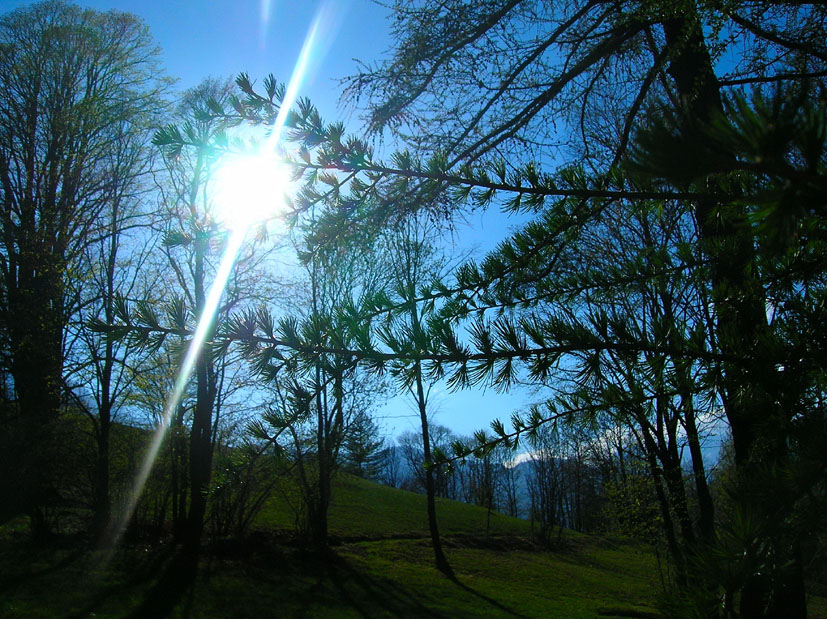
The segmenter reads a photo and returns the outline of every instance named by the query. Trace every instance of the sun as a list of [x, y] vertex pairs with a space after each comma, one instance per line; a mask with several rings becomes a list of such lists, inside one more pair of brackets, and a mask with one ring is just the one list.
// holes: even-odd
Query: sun
[[225, 227], [231, 230], [245, 229], [251, 225], [283, 215], [287, 207], [286, 196], [290, 181], [289, 171], [285, 163], [273, 155], [263, 154], [234, 154], [227, 156], [221, 161], [213, 179], [212, 199], [215, 219]]

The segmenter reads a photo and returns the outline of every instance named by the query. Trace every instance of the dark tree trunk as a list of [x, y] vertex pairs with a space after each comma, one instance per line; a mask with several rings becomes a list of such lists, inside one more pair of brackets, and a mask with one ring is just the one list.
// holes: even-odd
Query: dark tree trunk
[[[329, 430], [327, 422], [325, 398], [322, 397], [321, 389], [317, 386], [317, 421], [318, 425], [317, 438], [317, 465], [318, 469], [317, 492], [310, 517], [312, 543], [317, 550], [322, 551], [328, 547], [328, 507], [331, 495], [330, 480], [330, 467], [327, 434]], [[321, 369], [317, 366], [317, 385], [321, 385]]]
[[186, 473], [188, 465], [186, 440], [183, 431], [183, 419], [185, 411], [184, 407], [179, 403], [174, 422], [170, 432], [171, 436], [170, 453], [173, 532], [173, 539], [177, 542], [183, 542], [186, 528], [187, 484]]
[[190, 437], [189, 453], [190, 457], [190, 501], [184, 545], [190, 552], [197, 552], [203, 531], [207, 504], [207, 495], [211, 478], [212, 458], [212, 400], [207, 381], [206, 361], [200, 357], [197, 366], [197, 401], [193, 417], [193, 424]]
[[[108, 536], [110, 532], [111, 508], [110, 487], [110, 442], [113, 405], [113, 374], [115, 367], [115, 347], [111, 338], [105, 338], [103, 357], [100, 361], [94, 360], [98, 365], [100, 379], [98, 409], [97, 455], [95, 477], [95, 502], [94, 529], [99, 544], [108, 542]], [[106, 278], [102, 291], [104, 318], [107, 324], [113, 324], [115, 317], [114, 307], [116, 291], [115, 276], [120, 239], [120, 204], [117, 198], [113, 200], [109, 223], [109, 237], [107, 241], [108, 247], [106, 255]]]
[[430, 441], [424, 391], [419, 363], [417, 361], [416, 374], [417, 400], [419, 411], [422, 431], [423, 449], [426, 469], [425, 474], [428, 523], [433, 548], [436, 568], [447, 576], [454, 578], [453, 571], [443, 551], [438, 526], [435, 501], [436, 493], [434, 475], [435, 471], [432, 465], [432, 457], [430, 447]]
[[[745, 360], [742, 364], [729, 363], [724, 366], [725, 399], [724, 404], [732, 435], [736, 468], [739, 478], [748, 479], [758, 465], [783, 467], [786, 459], [785, 447], [774, 440], [761, 440], [762, 427], [776, 427], [782, 415], [772, 394], [767, 392], [776, 382], [773, 361], [761, 353], [767, 342], [771, 341], [761, 286], [758, 280], [752, 235], [743, 211], [731, 213], [725, 218], [717, 217], [719, 206], [712, 199], [698, 202], [696, 210], [700, 238], [711, 261], [711, 283], [717, 318], [717, 339], [724, 354]], [[668, 70], [691, 117], [690, 122], [705, 122], [723, 110], [719, 89], [697, 13], [687, 12], [664, 23], [667, 44], [673, 51]], [[790, 605], [784, 616], [794, 619], [807, 617], [800, 557], [788, 552], [781, 540], [771, 539], [772, 544], [784, 563], [790, 563], [795, 569], [786, 570], [784, 577], [774, 582], [757, 573], [750, 577], [742, 590], [741, 603], [750, 616], [764, 616], [764, 611], [755, 614], [770, 599], [783, 600]], [[769, 515], [772, 497], [764, 495], [752, 496], [740, 492], [746, 511]], [[759, 443], [765, 452], [757, 453]]]
[[[213, 449], [212, 422], [216, 392], [213, 369], [209, 351], [202, 349], [198, 354], [195, 366], [196, 392], [196, 404], [194, 409], [189, 448], [190, 501], [184, 545], [188, 553], [197, 554], [200, 546], [207, 506], [207, 495], [211, 478]], [[204, 316], [206, 302], [204, 262], [207, 243], [207, 236], [200, 236], [195, 243], [195, 267], [194, 280], [196, 305], [198, 309], [199, 320], [212, 320], [213, 316]]]
[[645, 445], [644, 451], [654, 485], [663, 524], [663, 528], [668, 550], [671, 554], [676, 568], [676, 579], [679, 586], [686, 586], [687, 582], [686, 565], [684, 549], [679, 543], [670, 506], [670, 501], [664, 486], [664, 477], [662, 468], [659, 466], [657, 454], [658, 450], [654, 440], [649, 432], [644, 429], [642, 434]]
[[95, 468], [94, 531], [99, 545], [107, 543], [111, 516], [110, 487], [110, 419], [108, 413], [105, 415], [102, 409], [100, 412], [97, 442], [97, 452]]
[[[319, 551], [325, 551], [328, 546], [328, 509], [331, 493], [330, 483], [331, 467], [328, 450], [329, 441], [328, 436], [330, 429], [327, 419], [327, 398], [322, 386], [322, 369], [320, 364], [317, 360], [315, 371], [316, 409], [317, 415], [317, 458], [318, 478], [315, 496], [310, 495], [308, 503], [310, 508], [310, 529], [312, 545]], [[312, 308], [314, 313], [318, 312], [318, 293], [316, 275], [317, 265], [314, 261], [312, 277]]]
[[45, 511], [54, 501], [56, 494], [55, 482], [59, 472], [59, 464], [56, 453], [55, 423], [59, 417], [62, 398], [62, 370], [63, 288], [61, 278], [63, 261], [54, 256], [38, 260], [31, 256], [22, 255], [21, 262], [27, 257], [31, 262], [18, 265], [16, 287], [7, 291], [9, 311], [7, 318], [12, 361], [11, 368], [20, 414], [20, 436], [16, 442], [19, 447], [16, 470], [3, 473], [11, 476], [21, 507], [29, 515], [33, 536], [41, 539], [49, 533]]
[[707, 482], [702, 453], [694, 411], [691, 404], [691, 397], [688, 395], [683, 397], [684, 403], [684, 411], [685, 429], [690, 452], [696, 493], [698, 498], [699, 520], [699, 529], [702, 541], [708, 544], [714, 540], [714, 506]]

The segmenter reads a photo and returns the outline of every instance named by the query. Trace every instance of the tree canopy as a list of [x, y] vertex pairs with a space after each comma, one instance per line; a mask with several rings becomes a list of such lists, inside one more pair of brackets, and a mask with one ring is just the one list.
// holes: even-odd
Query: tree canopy
[[[362, 139], [344, 137], [342, 125], [325, 125], [308, 102], [302, 102], [289, 118], [291, 138], [301, 145], [294, 162], [307, 184], [295, 201], [296, 217], [312, 208], [316, 213], [313, 240], [320, 245], [348, 231], [388, 226], [420, 209], [450, 220], [457, 213], [497, 206], [533, 219], [488, 256], [461, 266], [450, 279], [420, 286], [415, 296], [380, 291], [360, 307], [344, 307], [331, 327], [315, 332], [251, 317], [225, 335], [252, 343], [247, 352], [278, 365], [280, 355], [346, 354], [378, 372], [389, 371], [408, 384], [419, 366], [457, 388], [486, 383], [505, 389], [521, 378], [549, 387], [547, 410], [513, 418], [513, 431], [495, 423], [497, 440], [511, 442], [540, 425], [563, 417], [611, 414], [628, 419], [649, 453], [669, 521], [674, 521], [680, 581], [703, 543], [715, 545], [712, 506], [706, 498], [697, 533], [682, 496], [681, 465], [674, 440], [678, 432], [695, 435], [696, 414], [722, 414], [731, 430], [739, 478], [733, 490], [740, 513], [763, 513], [746, 534], [767, 543], [737, 580], [726, 585], [725, 606], [730, 613], [737, 594], [742, 614], [805, 613], [801, 574], [803, 530], [795, 524], [798, 501], [813, 488], [800, 467], [796, 435], [801, 427], [822, 424], [823, 357], [818, 351], [822, 321], [825, 22], [821, 5], [777, 2], [708, 3], [688, 1], [653, 3], [422, 2], [395, 6], [397, 44], [390, 59], [364, 68], [348, 82], [351, 100], [367, 103], [367, 131], [389, 131], [409, 148], [382, 162]], [[271, 81], [260, 94], [244, 75], [238, 81], [243, 94], [227, 117], [264, 124], [275, 118], [281, 97]], [[401, 312], [413, 301], [429, 308], [428, 328], [420, 334], [376, 328], [380, 317]], [[797, 487], [780, 513], [775, 498], [781, 480], [801, 473]], [[701, 496], [706, 475], [699, 450], [693, 449], [693, 467]], [[700, 580], [707, 602], [718, 584]], [[157, 141], [177, 148], [174, 134], [161, 133]], [[458, 445], [455, 457], [462, 457], [475, 447]]]
[[[827, 49], [827, 12], [820, 3], [677, 0], [641, 2], [499, 0], [451, 2], [396, 2], [391, 55], [346, 80], [346, 98], [364, 108], [365, 132], [348, 136], [343, 123], [325, 123], [310, 101], [302, 99], [286, 115], [286, 141], [277, 147], [302, 185], [289, 204], [299, 263], [308, 273], [311, 300], [302, 308], [242, 307], [216, 325], [198, 366], [200, 398], [192, 435], [204, 464], [191, 474], [193, 498], [207, 486], [215, 379], [213, 356], [236, 347], [264, 383], [276, 386], [280, 408], [267, 417], [276, 435], [258, 423], [259, 439], [273, 444], [287, 429], [294, 434], [298, 467], [316, 467], [318, 484], [304, 483], [316, 538], [325, 539], [331, 475], [343, 436], [350, 382], [362, 372], [391, 378], [418, 396], [430, 513], [434, 511], [434, 474], [471, 455], [483, 462], [496, 446], [555, 443], [553, 428], [565, 422], [582, 429], [622, 425], [648, 473], [680, 596], [701, 614], [805, 617], [804, 564], [817, 550], [809, 538], [814, 504], [824, 504], [823, 458], [813, 437], [824, 437], [825, 251], [824, 227]], [[114, 135], [110, 121], [126, 113], [96, 85], [111, 85], [115, 93], [142, 93], [154, 82], [144, 71], [99, 73], [99, 58], [66, 75], [77, 91], [41, 90], [34, 76], [74, 67], [62, 47], [81, 44], [85, 20], [100, 20], [101, 41], [121, 41], [138, 26], [117, 14], [105, 18], [57, 2], [6, 16], [0, 61], [15, 69], [1, 78], [11, 92], [1, 131], [4, 213], [1, 258], [6, 345], [21, 410], [58, 410], [62, 330], [69, 314], [63, 279], [77, 246], [93, 232], [106, 202], [111, 158], [92, 138]], [[259, 87], [241, 73], [237, 95], [206, 97], [186, 122], [159, 130], [153, 138], [174, 170], [190, 161], [213, 161], [234, 148], [231, 132], [252, 125], [271, 132], [284, 116], [285, 88], [269, 75]], [[430, 268], [428, 277], [382, 273], [375, 263], [386, 240], [416, 220], [451, 228], [464, 214], [497, 208], [526, 222], [488, 254], [467, 260], [447, 274]], [[423, 384], [441, 379], [452, 389], [484, 386], [506, 391], [521, 383], [537, 389], [539, 404], [464, 441], [431, 450]], [[170, 305], [168, 325], [147, 300], [119, 300], [95, 328], [129, 344], [158, 349], [170, 338], [192, 337], [182, 303]], [[702, 448], [703, 426], [718, 417], [731, 432], [734, 464], [729, 501], [715, 504]], [[193, 209], [177, 218], [193, 232], [168, 232], [166, 247], [193, 245], [196, 313], [204, 311], [203, 268], [214, 221]], [[29, 56], [11, 34], [34, 32], [45, 50]], [[43, 331], [34, 339], [19, 317], [34, 302]], [[301, 446], [300, 423], [315, 423], [315, 454]], [[438, 564], [449, 575], [433, 517], [429, 520]], [[385, 157], [371, 145], [389, 136], [400, 149]], [[14, 27], [24, 17], [41, 28]], [[68, 21], [55, 31], [49, 19]], [[199, 523], [207, 505], [199, 498]]]
[[7, 493], [21, 501], [33, 516], [40, 514], [50, 492], [52, 428], [64, 398], [63, 369], [68, 343], [64, 338], [66, 327], [81, 307], [76, 288], [71, 285], [72, 273], [79, 273], [85, 247], [108, 233], [110, 210], [132, 199], [147, 169], [146, 136], [164, 108], [163, 93], [168, 83], [158, 65], [158, 52], [144, 24], [132, 15], [115, 12], [105, 14], [58, 1], [45, 1], [13, 11], [0, 17], [0, 200], [0, 317], [5, 338], [6, 368], [12, 378], [18, 411], [8, 420], [14, 445], [23, 445], [12, 459], [19, 474], [2, 476], [20, 486]]

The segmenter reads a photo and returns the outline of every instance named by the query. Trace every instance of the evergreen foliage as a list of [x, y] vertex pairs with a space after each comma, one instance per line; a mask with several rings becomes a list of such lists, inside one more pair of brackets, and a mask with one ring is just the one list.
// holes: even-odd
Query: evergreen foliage
[[[193, 546], [203, 524], [210, 481], [218, 359], [237, 351], [275, 395], [275, 404], [252, 430], [265, 449], [289, 436], [311, 536], [325, 547], [332, 478], [343, 445], [352, 455], [363, 448], [346, 442], [350, 415], [365, 411], [350, 399], [366, 375], [415, 393], [422, 423], [423, 473], [437, 564], [449, 575], [434, 517], [435, 479], [463, 460], [479, 464], [478, 501], [493, 503], [490, 463], [496, 449], [541, 444], [548, 427], [621, 427], [642, 468], [611, 487], [620, 506], [653, 495], [681, 598], [699, 611], [734, 616], [805, 616], [804, 565], [822, 550], [808, 539], [824, 497], [824, 436], [825, 264], [824, 260], [826, 13], [822, 5], [778, 2], [489, 2], [426, 0], [395, 5], [397, 45], [388, 59], [352, 77], [348, 93], [367, 102], [368, 136], [349, 136], [341, 123], [326, 123], [307, 99], [287, 113], [287, 144], [278, 147], [303, 186], [290, 203], [300, 262], [309, 278], [308, 302], [296, 311], [276, 313], [268, 306], [241, 305], [210, 333], [210, 350], [198, 362], [189, 469]], [[53, 1], [4, 16], [2, 134], [2, 327], [16, 399], [1, 408], [25, 444], [49, 445], [64, 390], [62, 337], [74, 307], [66, 303], [67, 274], [111, 196], [102, 189], [108, 160], [102, 149], [81, 154], [83, 119], [104, 120], [99, 135], [112, 137], [110, 122], [129, 111], [105, 105], [134, 98], [45, 90], [58, 106], [44, 119], [32, 76], [63, 68], [57, 58], [78, 56], [73, 45], [118, 39], [107, 28], [122, 27], [143, 50], [144, 31], [127, 17], [105, 18]], [[198, 211], [193, 198], [166, 231], [164, 245], [180, 281], [190, 265], [194, 288], [164, 304], [112, 295], [93, 330], [151, 353], [168, 353], [192, 335], [192, 321], [204, 308], [204, 270], [221, 237], [209, 213]], [[422, 217], [450, 226], [463, 213], [493, 208], [523, 216], [528, 221], [486, 256], [467, 260], [451, 272], [390, 280], [357, 265], [378, 248], [384, 233]], [[286, 89], [270, 75], [258, 89], [244, 73], [236, 80], [237, 94], [202, 98], [185, 121], [157, 131], [154, 140], [173, 167], [193, 162], [197, 174], [241, 144], [230, 137], [238, 126], [272, 127], [282, 109]], [[483, 386], [505, 391], [522, 382], [535, 387], [546, 401], [449, 447], [432, 444], [423, 385], [440, 379], [453, 389]], [[714, 504], [701, 446], [704, 421], [723, 418], [733, 437], [733, 471], [725, 510]], [[535, 501], [546, 526], [562, 525], [561, 459], [541, 458], [547, 493]], [[226, 479], [255, 473], [253, 456], [216, 479], [216, 527], [244, 527], [249, 515], [236, 517]], [[49, 487], [36, 459], [21, 455], [24, 509], [41, 518]], [[403, 148], [381, 160], [367, 141], [387, 130]], [[618, 519], [652, 521], [653, 503], [638, 510], [618, 508]], [[67, 20], [66, 27], [23, 30], [25, 19], [41, 25], [44, 14]], [[49, 141], [25, 130], [43, 121]], [[35, 32], [32, 46], [12, 39]], [[141, 71], [136, 83], [155, 83]]]
[[[223, 335], [280, 364], [321, 354], [345, 355], [375, 372], [390, 372], [403, 386], [412, 384], [419, 369], [457, 389], [482, 384], [505, 390], [523, 377], [550, 390], [547, 408], [514, 418], [512, 431], [495, 422], [494, 441], [512, 445], [555, 418], [615, 416], [627, 422], [648, 458], [681, 585], [688, 583], [694, 555], [716, 539], [697, 426], [699, 417], [722, 411], [733, 434], [738, 479], [733, 490], [741, 508], [775, 523], [750, 533], [764, 549], [735, 582], [700, 581], [706, 605], [722, 594], [725, 614], [735, 612], [733, 595], [745, 614], [805, 616], [800, 535], [788, 512], [775, 510], [778, 474], [787, 480], [794, 456], [790, 440], [798, 423], [822, 418], [823, 183], [824, 49], [823, 9], [774, 3], [537, 3], [461, 3], [451, 6], [427, 1], [410, 7], [396, 6], [398, 47], [387, 62], [363, 69], [351, 82], [352, 94], [369, 98], [369, 128], [392, 130], [411, 147], [381, 163], [362, 139], [345, 137], [340, 124], [325, 125], [307, 101], [289, 116], [290, 137], [301, 145], [293, 164], [307, 185], [293, 203], [296, 218], [312, 207], [317, 214], [309, 251], [344, 233], [385, 227], [421, 210], [450, 220], [455, 213], [495, 206], [532, 215], [533, 220], [483, 260], [467, 262], [450, 278], [423, 285], [415, 295], [383, 290], [325, 327], [352, 337], [319, 342], [310, 323], [288, 323], [265, 332], [271, 322], [259, 315]], [[238, 82], [243, 95], [226, 118], [271, 123], [280, 106], [278, 87], [259, 95], [245, 75]], [[381, 318], [401, 314], [412, 301], [429, 311], [426, 330], [393, 329]], [[688, 507], [680, 460], [682, 435], [689, 443], [700, 515], [694, 519]], [[455, 459], [491, 448], [492, 440], [482, 431], [471, 444], [456, 444]], [[748, 52], [729, 70], [722, 60], [737, 40]], [[156, 141], [173, 149], [182, 147], [179, 136], [164, 132]], [[570, 163], [547, 172], [562, 152]], [[766, 577], [769, 556], [780, 568]]]

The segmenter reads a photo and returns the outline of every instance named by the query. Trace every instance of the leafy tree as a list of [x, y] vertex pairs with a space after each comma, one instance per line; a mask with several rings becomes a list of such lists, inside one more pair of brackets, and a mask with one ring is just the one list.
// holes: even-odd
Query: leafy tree
[[[682, 566], [684, 550], [695, 545], [699, 537], [706, 543], [712, 540], [714, 513], [706, 477], [698, 419], [721, 405], [710, 377], [717, 376], [716, 364], [665, 352], [667, 348], [679, 349], [678, 342], [701, 341], [710, 333], [709, 295], [704, 281], [704, 257], [690, 249], [697, 229], [688, 213], [677, 205], [668, 211], [659, 211], [650, 204], [636, 205], [608, 206], [595, 222], [594, 231], [581, 231], [577, 250], [585, 267], [595, 273], [610, 271], [614, 265], [629, 263], [638, 272], [623, 283], [592, 291], [581, 299], [583, 312], [609, 322], [613, 330], [647, 340], [666, 344], [661, 351], [584, 353], [582, 365], [588, 368], [587, 380], [581, 375], [569, 383], [571, 401], [592, 407], [596, 415], [615, 415], [629, 430], [649, 459], [650, 470], [665, 509], [664, 526], [677, 528], [667, 534], [673, 559]], [[694, 474], [698, 522], [693, 522], [684, 481], [683, 453], [686, 446]], [[565, 390], [565, 382], [558, 379], [558, 390]], [[670, 275], [658, 277], [659, 271]]]
[[[371, 400], [381, 389], [371, 392], [377, 385], [365, 376], [349, 355], [333, 353], [316, 357], [313, 367], [311, 394], [315, 411], [314, 427], [317, 469], [317, 493], [309, 494], [314, 499], [309, 503], [313, 541], [317, 546], [326, 547], [328, 542], [328, 514], [332, 493], [332, 478], [340, 463], [340, 451], [344, 444], [348, 425], [354, 418], [366, 410]], [[364, 290], [373, 290], [375, 279], [380, 276], [376, 264], [368, 259], [372, 239], [356, 237], [349, 244], [333, 243], [317, 247], [307, 244], [312, 254], [307, 266], [311, 283], [310, 319], [318, 325], [314, 332], [324, 338], [338, 327], [342, 311], [362, 305]], [[308, 237], [315, 234], [311, 227]]]
[[[424, 321], [428, 306], [417, 301], [417, 287], [427, 281], [439, 277], [438, 259], [432, 242], [436, 232], [433, 222], [423, 217], [412, 217], [403, 221], [385, 236], [386, 252], [391, 274], [388, 286], [393, 288], [402, 302], [402, 312], [387, 315], [386, 329], [403, 332], [415, 342], [422, 343], [425, 337]], [[420, 362], [415, 362], [412, 376], [405, 378], [403, 383], [415, 403], [420, 420], [424, 485], [426, 496], [429, 527], [437, 568], [449, 576], [453, 573], [442, 549], [437, 520], [435, 498], [438, 492], [438, 477], [445, 477], [446, 471], [442, 468], [433, 466], [439, 451], [434, 453], [428, 415], [428, 401], [433, 381], [425, 380]]]
[[272, 494], [276, 486], [285, 473], [281, 450], [268, 443], [258, 444], [248, 439], [231, 445], [228, 441], [217, 440], [215, 459], [215, 471], [212, 477], [210, 490], [209, 521], [213, 534], [220, 536], [231, 535], [236, 538], [240, 538], [247, 533], [254, 520]]
[[67, 327], [64, 342], [67, 358], [64, 368], [64, 381], [71, 406], [80, 410], [90, 419], [97, 450], [94, 460], [94, 530], [100, 541], [104, 542], [109, 531], [112, 508], [110, 474], [113, 425], [134, 394], [137, 374], [148, 369], [149, 354], [125, 343], [106, 338], [89, 327], [92, 321], [112, 323], [120, 296], [133, 297], [158, 287], [158, 272], [148, 267], [148, 259], [153, 249], [150, 231], [154, 216], [147, 204], [149, 192], [147, 177], [152, 165], [148, 123], [143, 133], [136, 130], [134, 122], [125, 121], [115, 135], [110, 164], [111, 185], [109, 202], [99, 216], [100, 232], [86, 243], [74, 268], [74, 276], [67, 284], [67, 297], [76, 299], [79, 315]]
[[49, 499], [50, 478], [56, 471], [51, 446], [56, 439], [52, 430], [63, 400], [64, 333], [78, 306], [69, 295], [72, 272], [89, 240], [108, 233], [106, 215], [146, 167], [143, 158], [118, 158], [124, 147], [145, 134], [149, 118], [162, 107], [162, 96], [166, 82], [157, 63], [158, 53], [145, 25], [133, 16], [117, 12], [101, 13], [62, 2], [48, 0], [19, 9], [0, 17], [0, 87], [4, 93], [0, 105], [0, 229], [0, 284], [2, 288], [0, 318], [8, 345], [9, 371], [13, 379], [19, 417], [4, 424], [16, 437], [15, 444], [26, 446], [17, 453], [15, 472], [3, 471], [4, 485], [13, 484], [3, 495], [16, 498], [16, 508], [29, 513], [35, 533], [43, 533], [42, 508]]
[[[135, 289], [142, 284], [139, 274], [148, 250], [139, 235], [137, 244], [128, 238], [127, 228], [138, 225], [137, 212], [129, 213], [129, 206], [116, 197], [113, 202], [107, 235], [88, 245], [84, 252], [83, 261], [88, 270], [87, 275], [67, 284], [76, 289], [78, 298], [83, 299], [78, 322], [68, 325], [66, 341], [68, 352], [64, 373], [67, 394], [73, 408], [79, 409], [90, 419], [97, 449], [94, 468], [94, 527], [96, 534], [102, 541], [109, 528], [111, 516], [110, 458], [113, 425], [135, 388], [134, 381], [138, 372], [145, 368], [146, 354], [124, 343], [106, 339], [89, 328], [89, 320], [95, 319], [109, 323], [114, 319], [118, 294], [135, 294]], [[130, 262], [124, 258], [130, 254]]]
[[264, 306], [247, 313], [236, 320], [229, 330], [249, 331], [263, 319], [271, 321], [271, 328], [302, 328], [290, 336], [296, 338], [310, 337], [323, 347], [329, 343], [326, 353], [309, 356], [284, 364], [252, 340], [243, 341], [242, 352], [252, 360], [257, 371], [272, 384], [276, 396], [274, 405], [253, 428], [258, 439], [271, 441], [284, 440], [281, 444], [293, 455], [302, 501], [302, 527], [316, 548], [326, 548], [328, 544], [328, 511], [332, 496], [332, 479], [341, 464], [347, 462], [348, 433], [353, 423], [358, 424], [384, 390], [383, 381], [356, 364], [350, 354], [338, 352], [355, 345], [345, 326], [350, 316], [360, 314], [367, 292], [375, 289], [377, 280], [383, 276], [381, 265], [371, 259], [376, 235], [360, 234], [322, 244], [315, 239], [316, 232], [312, 215], [297, 230], [296, 249], [305, 278], [303, 292], [293, 298], [287, 315], [278, 326]]

